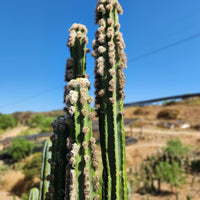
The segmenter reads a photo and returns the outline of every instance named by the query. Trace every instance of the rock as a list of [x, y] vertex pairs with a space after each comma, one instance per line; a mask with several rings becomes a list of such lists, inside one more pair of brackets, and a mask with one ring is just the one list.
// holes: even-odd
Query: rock
[[182, 126], [179, 128], [184, 129], [190, 128], [190, 126], [187, 122], [186, 124], [180, 125]]

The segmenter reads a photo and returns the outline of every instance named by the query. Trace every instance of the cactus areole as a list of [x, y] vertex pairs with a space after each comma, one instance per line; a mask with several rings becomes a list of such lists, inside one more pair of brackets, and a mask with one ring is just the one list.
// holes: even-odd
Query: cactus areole
[[125, 46], [122, 35], [119, 30], [120, 27], [118, 19], [118, 14], [122, 14], [122, 8], [117, 0], [98, 0], [96, 8], [96, 18], [95, 20], [99, 27], [95, 35], [95, 39], [93, 42], [93, 50], [92, 54], [95, 58], [95, 86], [96, 90], [95, 92], [96, 96], [95, 105], [98, 109], [101, 147], [103, 164], [103, 187], [102, 191], [103, 199], [110, 200], [127, 200], [127, 181], [126, 168], [125, 145], [124, 123], [123, 118], [123, 100], [125, 96], [123, 91], [125, 83], [125, 76], [123, 72], [123, 68], [126, 68], [126, 55], [124, 51]]

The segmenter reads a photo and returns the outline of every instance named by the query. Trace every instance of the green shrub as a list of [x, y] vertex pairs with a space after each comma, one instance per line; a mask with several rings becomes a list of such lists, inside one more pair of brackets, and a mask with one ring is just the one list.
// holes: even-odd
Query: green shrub
[[32, 159], [27, 161], [24, 165], [23, 168], [23, 172], [25, 175], [26, 179], [31, 179], [35, 177], [41, 178], [40, 177], [41, 166], [42, 160], [42, 154], [41, 152], [39, 153], [35, 153], [32, 158]]
[[54, 118], [50, 117], [45, 117], [40, 124], [40, 126], [39, 126], [41, 130], [41, 133], [50, 132], [52, 131], [51, 123], [53, 122]]
[[169, 119], [167, 120], [173, 119], [177, 119], [179, 112], [178, 110], [174, 109], [165, 109], [161, 110], [157, 115], [157, 118], [160, 119]]
[[53, 122], [54, 118], [52, 117], [45, 116], [40, 114], [36, 114], [30, 121], [29, 124], [30, 128], [34, 128], [38, 127], [40, 128], [40, 132], [44, 133], [45, 132], [50, 132], [52, 131], [51, 124]]
[[[161, 187], [162, 183], [167, 183], [171, 186], [171, 190], [174, 186], [178, 186], [183, 183], [184, 183], [185, 177], [186, 166], [185, 164], [191, 152], [189, 146], [186, 146], [182, 144], [180, 140], [176, 139], [173, 139], [168, 141], [167, 145], [163, 150], [162, 152], [158, 152], [157, 154], [149, 156], [146, 159], [141, 165], [140, 170], [135, 173], [133, 173], [134, 175], [134, 179], [133, 177], [134, 183], [134, 190], [144, 194], [147, 192], [152, 193], [161, 191]], [[156, 182], [157, 183], [157, 187], [155, 187]]]
[[4, 130], [8, 128], [12, 128], [16, 126], [16, 120], [10, 115], [0, 115], [0, 129], [3, 129]]
[[21, 200], [28, 200], [28, 194], [27, 193], [23, 193], [21, 197]]
[[29, 124], [30, 128], [35, 128], [39, 126], [43, 120], [44, 120], [45, 116], [40, 114], [36, 114], [36, 116], [35, 114], [31, 120], [30, 120]]
[[178, 139], [172, 139], [168, 141], [167, 146], [163, 149], [166, 154], [168, 154], [168, 157], [176, 157], [181, 158], [187, 156], [191, 151], [189, 146], [185, 145], [183, 145], [181, 141]]
[[33, 142], [29, 141], [28, 142], [25, 138], [21, 137], [19, 138], [17, 138], [12, 141], [12, 144], [8, 151], [9, 155], [14, 159], [16, 160], [20, 160], [31, 154], [34, 148], [35, 144]]
[[169, 183], [171, 187], [175, 186], [179, 186], [180, 184], [184, 182], [183, 172], [184, 171], [180, 168], [179, 163], [175, 162], [171, 163], [171, 164], [167, 162], [159, 162], [156, 166], [155, 174], [156, 178], [162, 182], [164, 182]]

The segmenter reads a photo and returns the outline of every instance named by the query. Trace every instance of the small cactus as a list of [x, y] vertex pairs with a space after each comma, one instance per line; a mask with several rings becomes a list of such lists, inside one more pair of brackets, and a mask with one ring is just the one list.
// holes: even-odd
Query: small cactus
[[32, 188], [29, 194], [28, 200], [39, 200], [39, 190], [36, 188]]
[[52, 144], [49, 138], [48, 141], [47, 139], [44, 145], [42, 157], [43, 163], [42, 161], [41, 178], [40, 187], [39, 200], [45, 200], [45, 196], [48, 190], [49, 184], [49, 180], [48, 182], [47, 177], [50, 173], [51, 166], [49, 162], [49, 159], [50, 161], [52, 154], [51, 156], [51, 151], [48, 150], [51, 148]]

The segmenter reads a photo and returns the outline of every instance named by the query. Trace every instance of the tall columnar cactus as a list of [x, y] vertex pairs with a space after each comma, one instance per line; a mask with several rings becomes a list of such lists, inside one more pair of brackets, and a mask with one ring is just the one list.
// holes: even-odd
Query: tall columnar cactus
[[119, 30], [120, 26], [118, 19], [118, 14], [122, 14], [122, 9], [118, 1], [119, 0], [98, 0], [96, 8], [96, 23], [100, 26], [95, 34], [96, 38], [93, 42], [93, 50], [92, 54], [95, 58], [95, 77], [96, 99], [95, 104], [98, 109], [100, 133], [100, 138], [103, 163], [103, 199], [114, 200], [127, 200], [127, 181], [126, 168], [125, 145], [124, 123], [123, 118], [123, 100], [125, 96], [123, 90], [125, 83], [125, 76], [123, 72], [123, 68], [126, 67], [126, 57], [124, 50], [125, 45], [121, 34]]
[[66, 141], [68, 166], [67, 164], [66, 169], [66, 185], [65, 189], [66, 193], [66, 199], [89, 200], [96, 200], [100, 199], [98, 194], [99, 186], [99, 181], [97, 176], [95, 176], [95, 171], [98, 167], [96, 146], [95, 142], [95, 138], [92, 137], [92, 120], [95, 114], [91, 112], [90, 104], [93, 100], [93, 98], [89, 97], [88, 90], [90, 87], [90, 83], [86, 77], [85, 73], [86, 67], [85, 56], [86, 58], [86, 47], [87, 39], [86, 34], [87, 30], [85, 26], [78, 24], [74, 24], [70, 29], [70, 36], [68, 42], [68, 46], [70, 47], [71, 57], [67, 60], [66, 73], [65, 80], [69, 82], [65, 89], [65, 96], [66, 110], [68, 118], [67, 117], [70, 130]]
[[[90, 103], [94, 100], [89, 95], [90, 83], [86, 74], [86, 45], [88, 40], [86, 35], [87, 31], [86, 27], [80, 24], [75, 24], [69, 29], [70, 35], [67, 45], [70, 49], [71, 57], [67, 59], [65, 79], [68, 83], [65, 87], [64, 99], [66, 115], [55, 120], [52, 124], [55, 133], [51, 137], [52, 144], [46, 143], [43, 156], [43, 164], [41, 176], [40, 200], [97, 200], [101, 199], [108, 200], [127, 200], [127, 177], [126, 172], [125, 141], [123, 115], [123, 106], [125, 77], [122, 69], [126, 66], [126, 56], [124, 52], [125, 45], [123, 40], [122, 35], [119, 31], [120, 26], [118, 20], [118, 14], [123, 12], [118, 0], [98, 0], [96, 8], [96, 23], [99, 25], [93, 45], [93, 50], [92, 55], [96, 58], [95, 77], [96, 96], [95, 105], [98, 111], [103, 165], [103, 185], [102, 194], [99, 194], [100, 189], [99, 178], [94, 174], [98, 167], [97, 156], [97, 148], [95, 138], [92, 137], [92, 120], [96, 114], [91, 111]], [[36, 190], [31, 191], [30, 198], [36, 194]]]
[[39, 200], [39, 190], [36, 188], [32, 188], [29, 194], [28, 200]]

